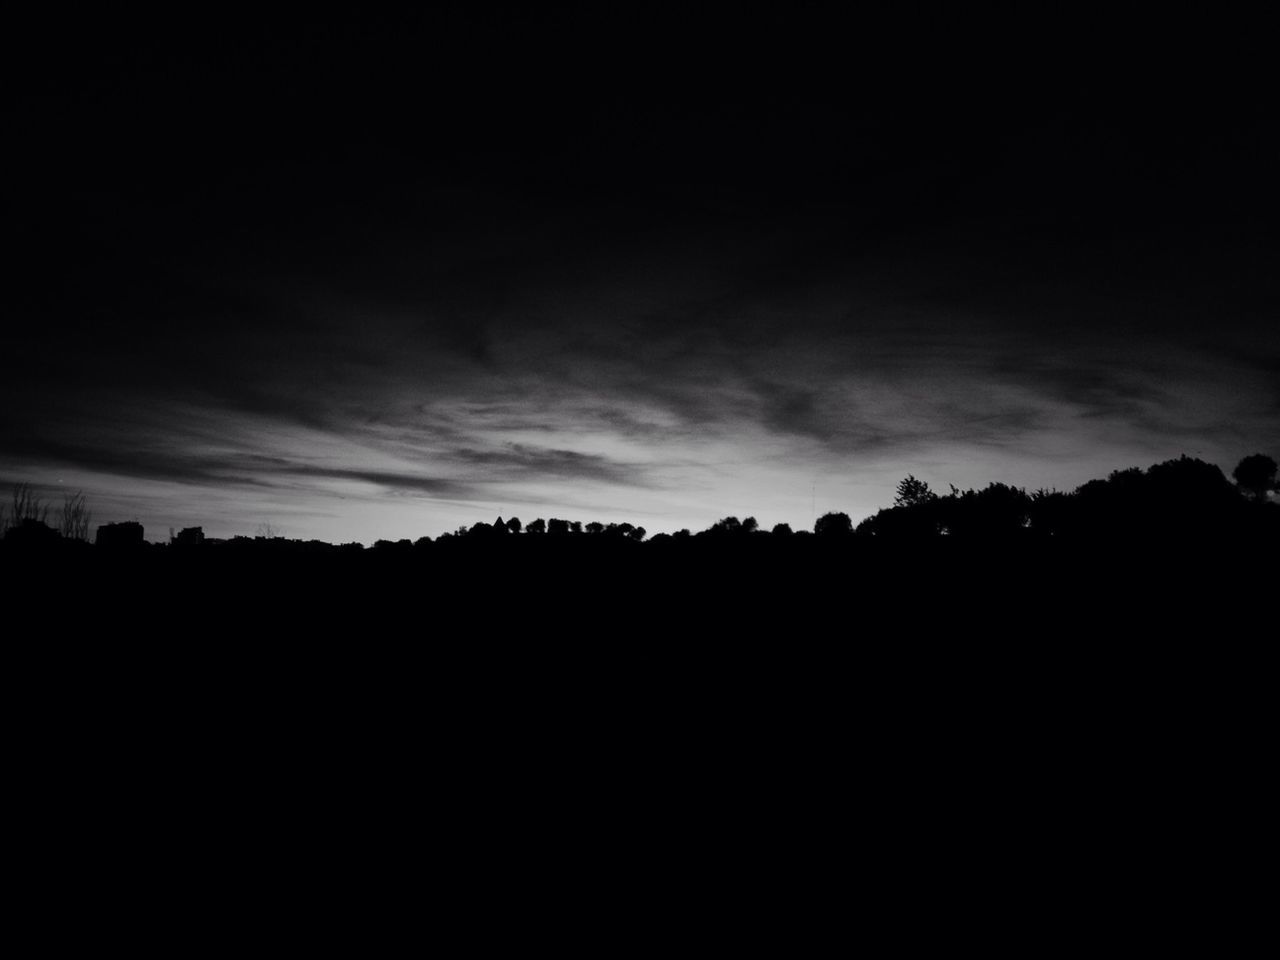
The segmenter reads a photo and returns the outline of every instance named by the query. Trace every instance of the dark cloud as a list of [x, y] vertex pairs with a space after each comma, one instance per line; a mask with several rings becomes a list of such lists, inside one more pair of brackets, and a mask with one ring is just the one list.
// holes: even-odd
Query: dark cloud
[[270, 482], [261, 475], [264, 464], [259, 458], [247, 457], [214, 458], [193, 456], [176, 449], [163, 451], [122, 447], [97, 447], [89, 442], [71, 442], [54, 439], [36, 438], [12, 443], [7, 449], [15, 461], [65, 469], [69, 467], [92, 471], [118, 478], [139, 478], [193, 485], [270, 486]]
[[539, 448], [514, 443], [495, 450], [456, 450], [449, 453], [452, 459], [481, 468], [505, 479], [521, 479], [550, 477], [572, 480], [584, 480], [631, 486], [646, 486], [645, 465], [619, 463], [602, 456], [561, 449]]
[[336, 480], [356, 481], [373, 485], [389, 491], [422, 494], [430, 497], [454, 500], [473, 500], [482, 498], [481, 488], [477, 484], [444, 478], [386, 471], [319, 467], [314, 465], [288, 464], [278, 471], [281, 476]]
[[1067, 406], [1078, 416], [1089, 418], [1134, 418], [1166, 399], [1169, 387], [1158, 369], [1096, 356], [1056, 359], [1023, 355], [995, 357], [990, 370], [994, 376], [1020, 385]]
[[829, 440], [833, 434], [832, 426], [819, 410], [819, 395], [816, 390], [776, 384], [766, 381], [760, 381], [753, 385], [763, 404], [762, 419], [769, 428], [788, 433], [812, 436], [820, 440]]

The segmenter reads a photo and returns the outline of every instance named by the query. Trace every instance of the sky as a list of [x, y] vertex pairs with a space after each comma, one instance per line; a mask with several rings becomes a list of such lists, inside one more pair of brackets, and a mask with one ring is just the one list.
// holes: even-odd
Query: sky
[[827, 510], [861, 518], [892, 502], [895, 484], [909, 473], [942, 490], [990, 483], [1065, 489], [1118, 469], [1191, 454], [1230, 469], [1247, 453], [1280, 454], [1277, 138], [1264, 93], [1265, 31], [1245, 20], [1172, 22], [1046, 5], [1032, 15], [822, 13], [756, 5], [701, 8], [697, 15], [601, 4], [541, 11], [439, 7], [418, 15], [296, 20], [281, 16], [22, 15], [7, 59], [10, 258], [0, 384], [0, 488], [29, 481], [50, 500], [83, 489], [97, 522], [138, 518], [153, 541], [195, 524], [212, 536], [251, 535], [265, 523], [287, 536], [341, 542], [435, 535], [500, 515], [636, 523], [653, 532], [703, 528], [729, 514], [806, 529]]

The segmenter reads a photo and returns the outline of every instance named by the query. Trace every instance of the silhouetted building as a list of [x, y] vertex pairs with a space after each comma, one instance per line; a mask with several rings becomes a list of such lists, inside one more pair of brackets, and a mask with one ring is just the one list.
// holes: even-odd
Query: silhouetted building
[[183, 528], [171, 541], [174, 546], [186, 547], [197, 546], [205, 542], [205, 537], [202, 527]]
[[127, 548], [140, 547], [144, 543], [143, 526], [134, 520], [116, 523], [99, 525], [95, 541], [96, 546], [110, 548]]

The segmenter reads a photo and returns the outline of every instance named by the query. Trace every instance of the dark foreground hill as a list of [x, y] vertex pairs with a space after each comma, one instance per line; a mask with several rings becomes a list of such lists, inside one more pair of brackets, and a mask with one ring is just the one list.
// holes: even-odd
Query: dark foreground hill
[[[361, 549], [267, 539], [163, 545], [4, 542], [4, 650], [14, 825], [39, 848], [24, 870], [26, 890], [90, 890], [94, 930], [136, 935], [118, 901], [146, 903], [146, 928], [161, 942], [240, 937], [267, 918], [349, 946], [379, 945], [389, 917], [445, 917], [475, 938], [570, 939], [583, 947], [674, 938], [695, 919], [778, 948], [820, 947], [846, 919], [895, 943], [982, 942], [1012, 952], [1113, 939], [1115, 928], [1176, 930], [1180, 943], [1220, 947], [1261, 904], [1254, 869], [1276, 802], [1269, 775], [1276, 666], [1275, 504], [1222, 499], [1229, 523], [1135, 522], [1072, 533], [1002, 525], [1013, 497], [1003, 490], [942, 505], [925, 496], [897, 506], [884, 530], [827, 522], [819, 534], [759, 533], [725, 522], [703, 535], [664, 538], [487, 532]], [[997, 517], [996, 529], [974, 529], [968, 517]]]
[[1177, 930], [1180, 942], [1206, 947], [1234, 939], [1240, 917], [1262, 908], [1249, 867], [1275, 805], [1268, 774], [1276, 671], [1274, 545], [1213, 538], [1094, 542], [878, 542], [879, 538], [756, 535], [653, 543], [517, 538], [331, 553], [270, 541], [242, 549], [28, 554], [6, 570], [6, 661], [15, 824], [38, 841], [25, 889], [90, 893], [79, 914], [103, 934], [137, 935], [121, 903], [146, 902], [145, 931], [167, 944], [209, 928], [209, 942], [240, 941], [267, 922], [350, 947], [393, 946], [386, 931], [419, 920], [491, 943], [543, 939], [592, 946], [688, 937], [691, 924], [780, 949], [821, 946], [852, 917], [865, 939], [920, 943], [979, 941], [1018, 954], [1027, 946], [1095, 944], [1117, 928]]

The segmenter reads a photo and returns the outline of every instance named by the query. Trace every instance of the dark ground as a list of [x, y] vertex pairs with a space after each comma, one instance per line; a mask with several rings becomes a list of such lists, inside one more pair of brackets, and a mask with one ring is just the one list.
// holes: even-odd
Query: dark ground
[[[1171, 550], [1080, 555], [1046, 550], [799, 550], [791, 557], [712, 549], [671, 559], [643, 549], [572, 559], [474, 553], [446, 566], [361, 555], [350, 566], [220, 565], [154, 551], [102, 565], [86, 551], [80, 571], [31, 563], [7, 579], [11, 628], [6, 635], [15, 823], [36, 846], [26, 887], [91, 905], [84, 915], [104, 934], [140, 931], [155, 946], [206, 928], [208, 943], [235, 943], [259, 926], [351, 947], [390, 946], [407, 923], [429, 941], [465, 931], [487, 945], [551, 938], [585, 950], [604, 943], [745, 940], [775, 948], [818, 947], [835, 934], [876, 943], [984, 942], [1002, 950], [1172, 938], [1201, 948], [1239, 942], [1261, 909], [1252, 873], [1274, 798], [1266, 773], [1273, 719], [1273, 632], [1271, 571], [1230, 556]], [[118, 908], [143, 897], [145, 913]]]

